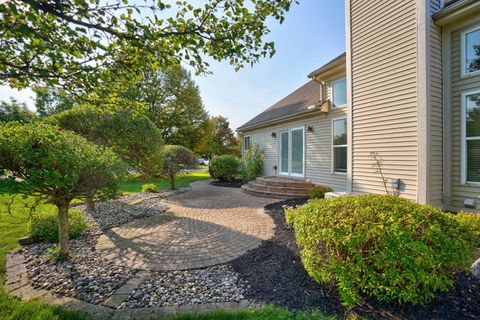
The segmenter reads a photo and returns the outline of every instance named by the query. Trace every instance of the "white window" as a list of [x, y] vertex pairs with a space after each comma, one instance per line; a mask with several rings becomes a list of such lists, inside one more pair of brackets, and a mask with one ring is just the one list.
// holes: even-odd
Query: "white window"
[[466, 31], [461, 34], [461, 42], [462, 52], [461, 57], [462, 71], [462, 75], [480, 74], [480, 25]]
[[244, 155], [250, 150], [251, 146], [251, 137], [249, 136], [244, 136], [243, 141], [243, 153]]
[[342, 107], [346, 105], [347, 103], [347, 91], [346, 84], [347, 84], [345, 79], [341, 79], [343, 80], [336, 81], [332, 83], [332, 98], [333, 106], [336, 107]]
[[480, 184], [480, 90], [473, 92], [462, 94], [462, 183]]
[[346, 117], [341, 119], [336, 119], [332, 120], [332, 165], [334, 173], [347, 173], [347, 121]]

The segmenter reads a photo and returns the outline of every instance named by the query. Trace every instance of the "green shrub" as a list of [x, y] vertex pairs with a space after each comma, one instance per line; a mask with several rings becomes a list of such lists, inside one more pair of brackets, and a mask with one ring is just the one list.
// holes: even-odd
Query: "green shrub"
[[234, 156], [230, 155], [221, 155], [223, 156], [218, 156], [212, 159], [210, 164], [210, 168], [211, 174], [214, 178], [222, 181], [231, 182], [235, 180], [239, 173], [240, 166], [240, 162], [238, 158]]
[[149, 184], [143, 184], [141, 188], [141, 192], [146, 193], [154, 193], [158, 192], [159, 189], [155, 184], [151, 183]]
[[308, 204], [296, 209], [289, 209], [286, 213], [287, 222], [295, 228], [297, 244], [302, 247], [301, 256], [305, 268], [312, 278], [321, 284], [336, 280], [339, 293], [346, 306], [355, 306], [363, 296], [372, 296], [381, 301], [397, 301], [401, 303], [410, 302], [414, 304], [424, 303], [433, 299], [435, 291], [446, 291], [454, 284], [452, 276], [455, 271], [464, 270], [473, 262], [475, 245], [473, 241], [474, 233], [473, 221], [478, 224], [478, 218], [470, 220], [461, 216], [461, 222], [456, 216], [426, 205], [420, 205], [397, 196], [365, 195], [367, 196], [348, 196], [335, 199], [311, 200]]
[[314, 187], [310, 190], [309, 195], [311, 199], [324, 199], [325, 197], [325, 193], [331, 192], [334, 190], [329, 187], [323, 186], [324, 185], [319, 185]]
[[242, 179], [245, 181], [250, 181], [255, 179], [261, 175], [262, 173], [264, 157], [264, 154], [260, 147], [255, 143], [248, 152], [244, 156], [241, 168]]
[[[33, 215], [30, 220], [29, 230], [31, 236], [45, 242], [58, 242], [59, 237], [58, 234], [58, 214], [54, 209], [49, 211], [42, 212]], [[74, 239], [80, 237], [89, 226], [87, 221], [84, 218], [84, 212], [74, 209], [69, 209], [68, 213], [69, 225], [69, 235], [70, 239]]]

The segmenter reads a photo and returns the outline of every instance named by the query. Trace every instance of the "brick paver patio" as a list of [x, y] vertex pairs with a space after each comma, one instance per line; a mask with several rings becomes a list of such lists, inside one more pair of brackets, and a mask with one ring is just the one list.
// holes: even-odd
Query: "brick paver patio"
[[151, 271], [181, 270], [205, 267], [228, 262], [259, 246], [262, 240], [267, 240], [273, 236], [274, 224], [273, 220], [263, 212], [263, 207], [267, 204], [276, 200], [257, 198], [246, 194], [236, 188], [217, 187], [210, 185], [208, 181], [192, 183], [192, 190], [161, 201], [170, 209], [166, 213], [148, 218], [136, 220], [128, 224], [113, 229], [101, 236], [95, 248], [107, 259], [113, 259], [116, 264]]

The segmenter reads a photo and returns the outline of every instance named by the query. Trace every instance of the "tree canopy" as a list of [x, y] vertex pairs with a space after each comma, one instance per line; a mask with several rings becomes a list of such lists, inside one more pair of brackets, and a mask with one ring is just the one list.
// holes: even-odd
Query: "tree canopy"
[[143, 173], [150, 173], [151, 158], [159, 153], [163, 145], [163, 141], [160, 131], [150, 119], [140, 113], [128, 108], [123, 107], [107, 108], [100, 108], [93, 106], [86, 105], [81, 107], [77, 107], [51, 116], [44, 120], [48, 123], [56, 125], [66, 130], [72, 131], [101, 146], [109, 147], [131, 167]]
[[119, 95], [123, 98], [141, 103], [145, 110], [146, 114], [156, 125], [161, 131], [166, 144], [171, 144], [182, 145], [190, 149], [195, 148], [200, 140], [201, 131], [201, 125], [208, 120], [208, 115], [203, 105], [198, 87], [193, 80], [190, 73], [180, 66], [172, 66], [156, 71], [149, 69], [144, 69], [142, 79], [135, 85], [130, 87], [124, 92]]
[[274, 44], [263, 39], [269, 32], [266, 22], [270, 17], [282, 23], [285, 15], [290, 8], [292, 0], [205, 0], [203, 4], [193, 5], [186, 1], [146, 0], [142, 3], [126, 0], [109, 1], [69, 0], [50, 1], [38, 0], [11, 0], [0, 2], [0, 83], [23, 89], [34, 84], [61, 86], [73, 91], [84, 90], [101, 83], [105, 84], [115, 73], [135, 80], [142, 66], [165, 67], [182, 62], [191, 66], [199, 73], [208, 71], [207, 56], [219, 61], [227, 61], [237, 69], [247, 64], [254, 64], [261, 58], [275, 54]]
[[201, 139], [195, 151], [199, 154], [210, 159], [214, 156], [229, 154], [232, 155], [239, 155], [239, 144], [226, 117], [220, 116], [215, 116], [210, 118], [208, 122], [202, 126], [202, 132]]
[[0, 122], [5, 122], [16, 121], [20, 123], [30, 123], [36, 120], [36, 114], [28, 109], [27, 105], [24, 103], [20, 103], [11, 97], [10, 102], [2, 101], [0, 103]]

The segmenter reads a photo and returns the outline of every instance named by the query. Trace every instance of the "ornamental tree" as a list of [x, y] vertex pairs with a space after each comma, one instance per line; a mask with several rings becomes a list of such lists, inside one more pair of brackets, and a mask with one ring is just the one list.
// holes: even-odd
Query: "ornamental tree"
[[[44, 121], [58, 126], [63, 129], [75, 132], [90, 141], [104, 147], [109, 147], [131, 168], [148, 175], [158, 172], [157, 165], [160, 151], [163, 146], [162, 136], [160, 131], [149, 118], [126, 108], [101, 109], [93, 106], [84, 106], [74, 108], [58, 114], [49, 117]], [[95, 210], [93, 197], [87, 197], [87, 210]]]
[[66, 258], [69, 254], [68, 229], [68, 210], [70, 202], [75, 198], [81, 199], [93, 194], [102, 198], [111, 198], [116, 195], [118, 178], [125, 173], [125, 166], [110, 149], [101, 148], [82, 137], [54, 126], [42, 124], [30, 124], [8, 123], [0, 125], [0, 169], [7, 169], [11, 174], [6, 182], [7, 189], [12, 194], [19, 193], [28, 196], [34, 196], [53, 204], [57, 207], [59, 219], [59, 239], [61, 256]]
[[170, 185], [171, 190], [175, 190], [175, 177], [180, 175], [187, 169], [194, 167], [197, 161], [192, 151], [182, 146], [176, 145], [168, 145], [164, 147], [162, 155], [162, 168], [161, 173], [163, 177], [168, 178]]
[[207, 57], [220, 61], [227, 61], [237, 69], [257, 62], [260, 58], [273, 55], [275, 51], [274, 44], [263, 39], [269, 32], [266, 22], [270, 17], [282, 23], [285, 15], [290, 8], [292, 0], [206, 0], [194, 6], [187, 1], [147, 0], [140, 2], [129, 0], [100, 1], [78, 0], [9, 0], [0, 2], [0, 83], [23, 89], [34, 84], [60, 86], [75, 91], [88, 89], [100, 83], [105, 83], [117, 73], [135, 79], [143, 66], [165, 67], [182, 62], [193, 67], [197, 73], [208, 71]]

